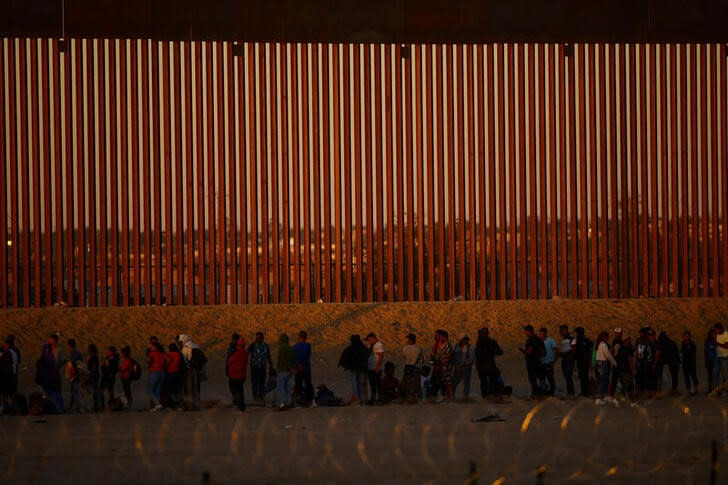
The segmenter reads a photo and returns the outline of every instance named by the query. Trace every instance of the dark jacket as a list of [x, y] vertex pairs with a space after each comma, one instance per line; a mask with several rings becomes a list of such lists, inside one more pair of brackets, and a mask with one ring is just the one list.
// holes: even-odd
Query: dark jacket
[[667, 336], [666, 332], [661, 332], [659, 336], [658, 341], [662, 351], [661, 358], [661, 363], [669, 365], [680, 365], [680, 353], [677, 344]]
[[116, 353], [111, 357], [107, 357], [101, 367], [101, 380], [102, 386], [106, 387], [112, 385], [115, 381], [116, 374], [118, 373], [119, 367], [119, 357]]
[[282, 334], [279, 338], [279, 341], [277, 357], [277, 372], [291, 372], [296, 366], [294, 352], [289, 342], [289, 338], [286, 334]]
[[61, 380], [57, 361], [50, 344], [44, 344], [40, 359], [38, 361], [36, 367], [36, 383], [45, 389], [52, 391], [60, 392], [61, 388]]
[[475, 350], [475, 362], [477, 372], [482, 375], [495, 375], [497, 369], [494, 357], [503, 355], [503, 352], [496, 340], [482, 335], [478, 337]]
[[348, 371], [359, 372], [365, 372], [368, 367], [368, 361], [369, 351], [358, 336], [351, 336], [350, 345], [344, 349], [340, 357], [338, 366], [343, 368]]
[[697, 348], [695, 342], [691, 340], [686, 341], [688, 342], [683, 341], [681, 345], [682, 364], [684, 368], [689, 369], [697, 369]]

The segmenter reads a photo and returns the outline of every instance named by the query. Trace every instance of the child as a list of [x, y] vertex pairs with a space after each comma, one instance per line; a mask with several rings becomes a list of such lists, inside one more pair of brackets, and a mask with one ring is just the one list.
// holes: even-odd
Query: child
[[229, 388], [232, 394], [233, 404], [241, 412], [245, 411], [244, 386], [247, 373], [249, 355], [245, 346], [245, 340], [241, 337], [237, 343], [237, 350], [227, 358], [227, 370], [229, 381]]
[[696, 344], [692, 341], [690, 331], [686, 330], [682, 336], [681, 352], [682, 364], [687, 392], [693, 395], [697, 394], [698, 388], [697, 369], [697, 365], [696, 361], [697, 357], [697, 351]]
[[384, 376], [381, 381], [380, 386], [380, 399], [382, 403], [389, 403], [399, 398], [400, 394], [399, 383], [398, 379], [394, 376], [395, 366], [392, 362], [386, 362], [384, 368]]
[[131, 351], [129, 346], [124, 346], [121, 351], [122, 357], [119, 371], [123, 390], [127, 403], [127, 409], [131, 409], [133, 402], [133, 398], [131, 388], [132, 381], [134, 380], [134, 368], [135, 364], [131, 356]]
[[167, 355], [165, 384], [167, 399], [166, 406], [178, 408], [182, 405], [183, 378], [182, 373], [182, 366], [183, 358], [176, 343], [173, 343], [168, 346], [169, 352]]

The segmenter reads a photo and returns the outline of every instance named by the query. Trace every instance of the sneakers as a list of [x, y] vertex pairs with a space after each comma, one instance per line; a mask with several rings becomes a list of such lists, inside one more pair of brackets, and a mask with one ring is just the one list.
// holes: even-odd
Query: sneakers
[[595, 402], [596, 405], [599, 406], [603, 406], [607, 404], [607, 401], [603, 400], [605, 399], [597, 398]]
[[158, 404], [156, 405], [150, 409], [150, 412], [155, 413], [163, 409], [163, 406], [160, 404]]
[[611, 404], [618, 408], [620, 407], [619, 401], [614, 398], [615, 397], [608, 396], [603, 399], [608, 403]]

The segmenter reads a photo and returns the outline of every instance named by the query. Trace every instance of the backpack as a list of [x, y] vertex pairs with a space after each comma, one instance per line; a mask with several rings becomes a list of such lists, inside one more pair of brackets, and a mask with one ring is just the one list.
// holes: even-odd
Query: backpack
[[201, 370], [208, 361], [204, 353], [201, 349], [197, 348], [193, 348], [191, 352], [191, 356], [189, 362], [190, 368], [197, 370]]
[[131, 372], [130, 371], [131, 380], [134, 381], [138, 381], [141, 377], [142, 373], [142, 369], [141, 367], [137, 361], [132, 359]]

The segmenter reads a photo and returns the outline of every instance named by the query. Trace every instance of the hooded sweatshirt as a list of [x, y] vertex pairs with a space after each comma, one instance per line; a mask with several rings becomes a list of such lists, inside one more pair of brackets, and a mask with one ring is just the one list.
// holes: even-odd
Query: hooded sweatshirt
[[228, 358], [227, 363], [228, 377], [232, 380], [244, 380], [247, 376], [247, 371], [249, 355], [246, 349], [244, 339], [241, 338], [238, 342], [238, 349]]
[[192, 357], [192, 350], [200, 347], [193, 342], [189, 336], [184, 334], [179, 334], [178, 339], [182, 344], [182, 348], [181, 352], [185, 360], [185, 361], [189, 362]]
[[289, 338], [286, 334], [282, 334], [279, 338], [277, 361], [277, 372], [289, 372], [295, 368], [295, 358], [293, 350], [289, 342]]

